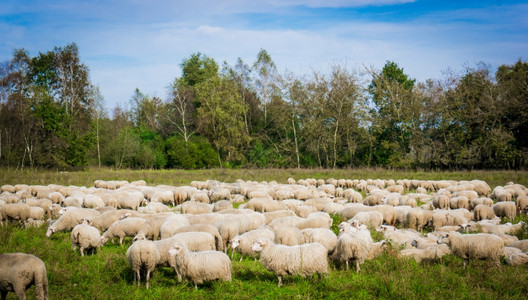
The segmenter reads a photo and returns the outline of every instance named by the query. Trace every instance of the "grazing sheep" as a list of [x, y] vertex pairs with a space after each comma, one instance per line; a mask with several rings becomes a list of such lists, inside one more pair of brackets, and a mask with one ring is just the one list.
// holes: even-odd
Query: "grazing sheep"
[[143, 225], [147, 221], [143, 218], [132, 217], [114, 222], [104, 233], [101, 237], [101, 245], [103, 245], [117, 236], [119, 239], [119, 245], [123, 245], [122, 244], [124, 237], [132, 237], [136, 236]]
[[172, 214], [165, 219], [160, 227], [160, 235], [161, 239], [165, 239], [170, 237], [174, 235], [179, 228], [190, 225], [190, 223], [186, 216], [181, 214]]
[[316, 212], [309, 215], [308, 215], [306, 219], [303, 220], [297, 224], [295, 226], [300, 229], [313, 228], [329, 228], [332, 226], [333, 220], [327, 213], [321, 212]]
[[40, 300], [48, 300], [48, 283], [46, 267], [43, 261], [34, 255], [22, 253], [0, 253], [0, 292], [2, 300], [6, 299], [8, 292], [14, 292], [19, 299], [26, 299], [26, 290], [32, 285], [34, 285], [35, 289], [36, 298]]
[[10, 203], [0, 207], [0, 212], [1, 218], [7, 222], [7, 221], [12, 220], [16, 220], [22, 223], [26, 221], [30, 218], [30, 215], [31, 211], [30, 206], [24, 203]]
[[528, 252], [528, 239], [524, 239], [526, 240], [522, 240], [516, 241], [514, 242], [509, 245], [510, 247], [514, 247], [519, 249], [523, 251], [524, 252]]
[[213, 206], [213, 212], [218, 212], [224, 210], [233, 208], [233, 205], [231, 201], [227, 200], [222, 200], [215, 202]]
[[25, 199], [24, 202], [28, 205], [32, 207], [39, 207], [43, 209], [44, 211], [48, 216], [48, 218], [51, 218], [51, 215], [50, 206], [53, 204], [51, 200], [47, 199], [43, 199], [29, 198], [30, 199]]
[[504, 256], [507, 264], [510, 265], [521, 265], [528, 264], [528, 253], [524, 252], [517, 248], [511, 247], [504, 247]]
[[184, 232], [173, 235], [170, 239], [178, 241], [181, 244], [185, 244], [190, 251], [199, 251], [214, 250], [216, 249], [215, 238], [210, 234], [206, 232]]
[[56, 221], [52, 225], [48, 227], [46, 234], [47, 237], [49, 237], [56, 232], [61, 231], [69, 231], [73, 229], [76, 225], [81, 224], [84, 218], [93, 217], [100, 215], [98, 211], [91, 209], [81, 208], [72, 209], [67, 211]]
[[244, 255], [249, 256], [256, 258], [259, 254], [251, 249], [252, 245], [256, 242], [261, 238], [266, 238], [271, 240], [275, 240], [275, 235], [273, 231], [267, 228], [258, 228], [260, 229], [255, 229], [234, 237], [231, 241], [231, 246], [232, 250], [239, 252], [241, 255], [240, 261]]
[[472, 219], [472, 214], [468, 210], [464, 209], [457, 209], [453, 210], [443, 210], [435, 211], [433, 215], [432, 220], [433, 229], [436, 230], [441, 227], [446, 226], [457, 226], [462, 224], [466, 224]]
[[370, 211], [368, 212], [360, 212], [356, 214], [353, 218], [347, 222], [351, 224], [355, 222], [366, 225], [370, 228], [376, 228], [383, 224], [383, 216], [380, 212], [376, 211]]
[[440, 244], [444, 243], [449, 246], [453, 254], [464, 259], [464, 268], [470, 258], [485, 259], [491, 259], [498, 266], [500, 266], [500, 258], [503, 254], [504, 250], [504, 243], [502, 239], [496, 235], [483, 233], [475, 234], [468, 234], [466, 235], [454, 233], [448, 233], [440, 238], [437, 243]]
[[477, 205], [481, 204], [488, 205], [486, 206], [492, 207], [493, 205], [494, 204], [492, 199], [488, 198], [479, 198], [472, 200], [470, 203], [470, 209], [473, 210]]
[[134, 240], [138, 240], [149, 239], [156, 240], [160, 235], [160, 229], [165, 220], [168, 218], [168, 215], [154, 215], [154, 216], [147, 218], [146, 222], [143, 224], [140, 230], [136, 236], [135, 235]]
[[179, 244], [172, 247], [169, 251], [169, 255], [174, 258], [174, 268], [176, 272], [186, 279], [192, 282], [197, 290], [197, 285], [207, 281], [218, 280], [231, 281], [231, 262], [228, 256], [222, 252], [212, 250], [208, 251], [192, 252], [188, 250], [186, 246], [182, 244]]
[[278, 275], [278, 286], [281, 287], [283, 276], [288, 275], [299, 275], [305, 277], [317, 273], [321, 280], [323, 274], [327, 274], [328, 270], [327, 251], [324, 246], [318, 243], [312, 243], [294, 246], [277, 245], [268, 239], [260, 239], [252, 245], [252, 250], [256, 252], [261, 252], [260, 260], [264, 267]]
[[303, 243], [311, 243], [318, 242], [326, 248], [328, 253], [332, 253], [335, 249], [337, 244], [337, 237], [333, 231], [329, 229], [325, 228], [308, 228], [301, 231], [303, 239]]
[[84, 224], [79, 224], [74, 227], [71, 233], [71, 242], [74, 253], [79, 245], [81, 256], [84, 256], [84, 249], [95, 249], [101, 246], [101, 236], [98, 229], [92, 226]]
[[432, 261], [441, 258], [445, 255], [449, 253], [449, 248], [444, 244], [440, 245], [436, 245], [421, 249], [418, 248], [404, 249], [399, 253], [403, 257], [411, 257], [418, 263], [426, 261]]
[[212, 208], [209, 204], [193, 201], [188, 201], [181, 204], [181, 212], [184, 214], [199, 214], [212, 213]]
[[480, 204], [475, 207], [473, 212], [474, 214], [474, 218], [477, 222], [478, 221], [485, 219], [494, 219], [496, 216], [493, 210], [493, 208], [488, 206], [484, 204]]
[[520, 196], [516, 199], [516, 203], [517, 211], [519, 214], [525, 210], [526, 209], [528, 209], [528, 196], [524, 195], [525, 196]]
[[497, 186], [493, 191], [490, 197], [493, 199], [495, 199], [499, 202], [508, 202], [512, 200], [512, 195], [509, 191], [509, 190], [504, 189], [503, 187]]
[[30, 214], [29, 219], [36, 221], [40, 221], [45, 219], [44, 218], [45, 211], [43, 208], [39, 207], [30, 207]]
[[276, 229], [274, 231], [275, 238], [274, 239], [274, 243], [278, 244], [289, 245], [287, 246], [299, 245], [303, 243], [303, 237], [301, 231], [301, 230], [296, 227], [290, 226], [284, 226]]
[[272, 221], [279, 218], [291, 216], [295, 216], [295, 212], [294, 212], [291, 210], [285, 209], [287, 210], [279, 210], [271, 212], [267, 212], [263, 213], [264, 216], [266, 220], [266, 224], [268, 224]]
[[517, 208], [514, 202], [506, 201], [508, 202], [499, 202], [493, 205], [493, 210], [496, 216], [501, 217], [506, 217], [511, 221], [513, 221], [516, 215]]
[[103, 232], [107, 230], [113, 223], [121, 219], [124, 214], [133, 212], [129, 210], [111, 210], [94, 217], [88, 217], [83, 219], [83, 223], [96, 227], [99, 231]]
[[409, 210], [405, 217], [405, 221], [404, 224], [409, 228], [414, 229], [418, 231], [421, 231], [426, 224], [427, 222], [425, 219], [424, 214], [424, 210], [420, 208], [411, 208], [413, 209]]
[[456, 209], [460, 208], [469, 209], [469, 201], [468, 197], [464, 196], [458, 196], [456, 197], [452, 197], [449, 201], [451, 210], [452, 209]]
[[89, 194], [88, 194], [84, 196], [83, 202], [83, 206], [87, 208], [91, 208], [95, 209], [97, 208], [101, 208], [105, 206], [105, 204], [101, 198], [95, 195]]
[[160, 259], [160, 254], [157, 248], [153, 242], [148, 240], [138, 240], [133, 243], [128, 249], [126, 253], [126, 257], [130, 265], [134, 272], [134, 283], [136, 280], [139, 287], [141, 279], [141, 272], [142, 270], [146, 271], [146, 288], [149, 288], [150, 273], [154, 270], [157, 264]]
[[218, 229], [214, 225], [208, 224], [196, 224], [194, 225], [189, 225], [177, 228], [174, 232], [174, 234], [185, 232], [205, 232], [210, 234], [215, 238], [216, 250], [222, 251], [221, 250], [223, 249], [224, 243], [221, 235], [220, 234]]
[[449, 203], [450, 198], [449, 196], [442, 194], [436, 194], [433, 198], [432, 202], [434, 207], [440, 209], [449, 209], [450, 207], [450, 201]]
[[207, 214], [190, 215], [186, 215], [187, 220], [188, 220], [190, 225], [203, 223], [206, 224], [214, 224], [226, 218], [227, 217], [223, 214], [217, 213], [205, 213]]
[[332, 258], [346, 263], [346, 269], [349, 270], [349, 260], [356, 260], [356, 272], [360, 272], [360, 266], [368, 257], [371, 248], [373, 244], [373, 240], [368, 230], [359, 230], [355, 232], [351, 231], [341, 231], [341, 232], [338, 238], [334, 254]]

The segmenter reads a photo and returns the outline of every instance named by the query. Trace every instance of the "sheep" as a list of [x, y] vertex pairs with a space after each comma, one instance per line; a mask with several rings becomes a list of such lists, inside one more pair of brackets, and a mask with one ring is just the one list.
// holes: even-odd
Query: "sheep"
[[82, 223], [83, 218], [94, 217], [100, 215], [96, 210], [90, 209], [82, 209], [77, 209], [69, 210], [64, 213], [59, 219], [50, 226], [49, 226], [45, 236], [49, 237], [56, 232], [65, 230], [68, 231], [73, 229], [77, 225]]
[[43, 220], [44, 218], [45, 211], [43, 208], [39, 207], [30, 207], [30, 215], [28, 220], [39, 221]]
[[138, 208], [138, 212], [143, 213], [154, 214], [162, 212], [169, 212], [172, 210], [168, 206], [162, 203], [158, 202], [150, 202], [144, 207], [140, 207]]
[[149, 288], [150, 273], [154, 270], [157, 264], [160, 259], [160, 254], [157, 248], [153, 242], [148, 240], [138, 240], [133, 243], [127, 250], [126, 257], [130, 265], [134, 272], [134, 283], [136, 280], [139, 287], [141, 279], [141, 270], [146, 271], [146, 288]]
[[327, 249], [319, 243], [312, 243], [294, 246], [277, 245], [268, 239], [259, 239], [252, 247], [253, 251], [261, 253], [260, 257], [260, 261], [266, 269], [273, 272], [278, 275], [278, 286], [281, 287], [283, 276], [288, 275], [299, 275], [305, 277], [317, 273], [320, 279], [328, 273]]
[[220, 200], [231, 200], [231, 194], [228, 188], [219, 188], [218, 189], [214, 189], [209, 192], [209, 198], [211, 202], [216, 202]]
[[524, 195], [525, 196], [520, 196], [515, 200], [516, 204], [518, 215], [526, 209], [528, 209], [528, 196]]
[[492, 219], [496, 217], [492, 207], [490, 207], [484, 204], [480, 204], [475, 207], [473, 212], [474, 214], [474, 220], [479, 221], [485, 219]]
[[41, 199], [31, 198], [29, 199], [25, 199], [25, 201], [23, 202], [32, 207], [38, 207], [42, 208], [49, 218], [51, 218], [51, 215], [50, 206], [53, 204], [51, 200], [47, 199]]
[[508, 265], [519, 265], [528, 264], [528, 253], [524, 252], [524, 254], [520, 249], [512, 247], [504, 247], [504, 254], [505, 260]]
[[0, 253], [0, 283], [0, 293], [2, 299], [6, 299], [8, 292], [14, 292], [19, 299], [26, 299], [26, 290], [32, 285], [34, 285], [36, 298], [40, 300], [48, 300], [48, 283], [46, 267], [43, 261], [34, 255], [23, 253]]
[[411, 246], [412, 242], [418, 239], [422, 236], [416, 231], [412, 229], [403, 230], [397, 230], [394, 226], [382, 225], [377, 231], [382, 233], [387, 241], [391, 242], [399, 247], [406, 247]]
[[188, 220], [190, 225], [202, 223], [209, 224], [214, 224], [226, 218], [224, 214], [216, 213], [205, 213], [207, 214], [190, 215], [186, 215], [187, 220]]
[[524, 239], [524, 240], [515, 241], [508, 246], [513, 247], [520, 249], [524, 252], [528, 252], [528, 239]]
[[107, 230], [113, 223], [121, 219], [124, 214], [132, 212], [129, 210], [113, 210], [101, 214], [95, 217], [91, 217], [83, 218], [82, 222], [89, 225], [96, 227], [99, 231], [103, 232]]
[[315, 212], [307, 216], [307, 218], [296, 224], [294, 226], [302, 230], [302, 229], [311, 228], [329, 228], [332, 226], [333, 220], [327, 213], [319, 212]]
[[472, 218], [472, 214], [468, 210], [464, 209], [457, 209], [453, 210], [445, 210], [435, 211], [432, 220], [432, 224], [434, 231], [443, 226], [455, 226], [463, 224], [467, 224]]
[[231, 241], [231, 246], [232, 250], [240, 253], [241, 255], [240, 262], [244, 255], [250, 256], [256, 258], [259, 254], [251, 249], [252, 245], [260, 238], [266, 238], [271, 240], [275, 240], [275, 235], [273, 231], [267, 228], [258, 228], [260, 229], [255, 229], [234, 237]]
[[105, 204], [101, 198], [95, 195], [89, 194], [87, 195], [85, 195], [83, 201], [83, 206], [87, 208], [94, 208], [94, 209], [103, 207], [106, 205]]
[[508, 202], [512, 200], [512, 194], [507, 190], [502, 187], [498, 186], [493, 190], [493, 191], [490, 198], [495, 199], [499, 202]]
[[396, 212], [396, 208], [388, 205], [380, 205], [373, 207], [372, 210], [380, 212], [383, 216], [383, 221], [388, 224], [390, 225], [394, 225], [395, 224], [397, 219]]
[[449, 209], [450, 205], [450, 201], [449, 203], [450, 198], [446, 195], [440, 194], [436, 194], [433, 198], [432, 202], [434, 207], [436, 208], [443, 209]]
[[408, 212], [405, 217], [405, 221], [404, 224], [408, 227], [412, 229], [414, 229], [418, 231], [421, 231], [426, 224], [427, 222], [425, 219], [424, 214], [424, 210], [420, 208], [413, 208], [408, 211]]
[[274, 243], [278, 244], [289, 245], [287, 246], [299, 245], [303, 243], [303, 237], [301, 231], [301, 230], [296, 227], [290, 226], [282, 226], [282, 227], [275, 229], [274, 232], [275, 237], [274, 239]]
[[452, 209], [456, 209], [460, 208], [469, 209], [469, 202], [468, 197], [464, 196], [456, 196], [458, 197], [453, 197], [449, 200], [450, 208]]
[[267, 224], [276, 219], [289, 216], [294, 216], [295, 214], [296, 213], [291, 210], [278, 210], [276, 211], [263, 213], [264, 216], [266, 220], [266, 224]]
[[338, 238], [334, 254], [332, 257], [334, 260], [338, 260], [346, 263], [346, 269], [349, 270], [349, 261], [352, 259], [356, 261], [356, 272], [360, 272], [360, 266], [367, 258], [371, 249], [373, 244], [373, 240], [368, 230], [362, 229], [354, 232], [342, 229]]
[[296, 208], [295, 212], [299, 217], [306, 218], [310, 213], [319, 211], [317, 207], [311, 205], [307, 205], [303, 204], [301, 205], [300, 205]]
[[141, 228], [137, 235], [134, 238], [134, 240], [140, 240], [150, 238], [155, 241], [160, 235], [160, 229], [165, 220], [168, 218], [168, 215], [155, 215], [153, 216], [148, 218]]
[[125, 209], [138, 210], [139, 206], [145, 201], [144, 196], [141, 192], [137, 191], [122, 191], [115, 194], [116, 198], [116, 204], [118, 209]]
[[472, 200], [470, 203], [470, 209], [473, 210], [477, 205], [481, 204], [488, 205], [486, 206], [492, 207], [493, 205], [494, 204], [492, 199], [488, 198], [479, 198]]
[[511, 221], [513, 221], [516, 215], [517, 208], [516, 207], [514, 202], [510, 202], [509, 201], [505, 202], [499, 202], [493, 205], [493, 210], [496, 216], [501, 217], [506, 217]]
[[418, 263], [425, 261], [431, 261], [440, 258], [449, 253], [449, 248], [445, 249], [440, 246], [447, 246], [444, 244], [440, 245], [436, 245], [421, 249], [418, 248], [404, 249], [399, 253], [403, 257], [411, 257]]
[[174, 214], [169, 216], [165, 219], [160, 227], [160, 235], [161, 239], [165, 239], [170, 237], [174, 235], [179, 228], [190, 225], [189, 221], [185, 215], [178, 214]]
[[268, 225], [272, 230], [285, 226], [296, 226], [307, 219], [296, 216], [289, 216], [287, 217], [278, 218], [270, 222]]
[[189, 251], [185, 245], [179, 244], [172, 247], [169, 251], [169, 255], [173, 258], [174, 268], [176, 272], [186, 279], [192, 282], [197, 290], [197, 285], [201, 284], [205, 281], [220, 280], [227, 281], [231, 281], [231, 262], [228, 256], [223, 252], [211, 250], [207, 251], [193, 252]]
[[224, 245], [223, 239], [218, 230], [214, 225], [208, 224], [197, 224], [193, 225], [189, 225], [177, 228], [174, 232], [174, 234], [185, 232], [206, 232], [210, 234], [215, 238], [216, 250], [222, 250]]
[[101, 236], [98, 229], [92, 226], [84, 224], [79, 224], [74, 227], [71, 232], [71, 242], [74, 253], [79, 245], [81, 256], [84, 256], [84, 249], [95, 249], [101, 246]]
[[83, 197], [82, 195], [73, 195], [65, 198], [62, 203], [63, 206], [71, 206], [80, 208], [82, 207], [84, 202]]
[[353, 218], [348, 221], [350, 223], [358, 222], [359, 223], [364, 224], [371, 228], [376, 228], [383, 224], [383, 216], [380, 212], [376, 211], [370, 211], [368, 212], [360, 212], [356, 214]]
[[337, 244], [337, 237], [332, 230], [325, 228], [309, 228], [301, 230], [303, 239], [303, 243], [312, 243], [317, 242], [321, 244], [326, 248], [328, 253], [332, 253], [335, 249]]
[[184, 232], [176, 234], [169, 239], [174, 240], [181, 244], [185, 244], [190, 251], [198, 251], [215, 250], [216, 248], [215, 238], [209, 233], [205, 232]]
[[0, 214], [2, 215], [2, 219], [6, 221], [6, 222], [10, 220], [17, 220], [22, 223], [26, 221], [30, 218], [31, 209], [29, 208], [31, 207], [24, 203], [10, 203], [0, 207]]
[[181, 204], [181, 212], [184, 214], [199, 214], [210, 213], [212, 212], [212, 208], [209, 204], [193, 201], [188, 201]]
[[132, 237], [136, 236], [143, 225], [146, 221], [144, 218], [133, 217], [129, 218], [126, 218], [122, 220], [119, 220], [113, 223], [104, 233], [101, 237], [101, 245], [105, 244], [110, 240], [111, 240], [115, 237], [119, 237], [119, 245], [123, 245], [122, 244], [124, 237]]
[[215, 202], [213, 206], [213, 212], [217, 212], [228, 209], [233, 208], [233, 205], [231, 201], [227, 200], [222, 200]]
[[500, 237], [490, 234], [481, 233], [477, 234], [468, 234], [466, 235], [454, 233], [449, 233], [442, 236], [437, 243], [440, 244], [444, 243], [449, 246], [453, 254], [464, 259], [464, 268], [470, 258], [485, 259], [491, 259], [498, 266], [500, 266], [500, 258], [503, 254], [504, 250], [504, 242]]

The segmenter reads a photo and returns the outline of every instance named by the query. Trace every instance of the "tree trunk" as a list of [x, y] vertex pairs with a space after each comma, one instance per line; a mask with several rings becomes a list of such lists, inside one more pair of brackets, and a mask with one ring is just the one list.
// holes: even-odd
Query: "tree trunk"
[[300, 169], [300, 158], [298, 144], [297, 136], [296, 131], [294, 120], [293, 116], [292, 115], [292, 124], [294, 136], [295, 145], [295, 149], [297, 162], [297, 168]]

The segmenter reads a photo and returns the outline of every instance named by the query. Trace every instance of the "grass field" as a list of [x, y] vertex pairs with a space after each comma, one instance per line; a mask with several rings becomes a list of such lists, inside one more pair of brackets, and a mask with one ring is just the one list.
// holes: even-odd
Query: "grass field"
[[[397, 258], [397, 249], [389, 248], [382, 256], [364, 263], [359, 274], [352, 270], [343, 270], [331, 264], [329, 274], [320, 283], [316, 276], [308, 278], [286, 277], [282, 288], [277, 288], [277, 278], [257, 261], [247, 258], [239, 262], [239, 257], [236, 253], [232, 261], [233, 282], [217, 282], [201, 285], [197, 291], [191, 283], [178, 283], [174, 270], [167, 268], [157, 268], [152, 277], [149, 291], [145, 289], [144, 282], [137, 288], [133, 283], [133, 274], [124, 255], [132, 240], [126, 239], [123, 245], [109, 243], [98, 250], [96, 254], [83, 257], [72, 251], [69, 232], [56, 233], [50, 238], [45, 237], [46, 227], [26, 229], [11, 224], [0, 228], [0, 252], [20, 252], [31, 253], [41, 258], [47, 266], [50, 286], [50, 299], [159, 299], [204, 298], [224, 299], [327, 298], [337, 299], [350, 298], [370, 299], [377, 298], [412, 299], [526, 299], [528, 292], [528, 266], [508, 266], [504, 262], [500, 268], [487, 261], [473, 261], [464, 269], [462, 260], [453, 256], [447, 256], [440, 260], [420, 265], [411, 260]], [[225, 182], [233, 182], [237, 179], [285, 182], [287, 178], [336, 178], [365, 179], [369, 178], [398, 179], [402, 178], [419, 179], [483, 179], [493, 187], [510, 181], [528, 185], [528, 173], [511, 171], [445, 172], [406, 172], [379, 170], [285, 170], [278, 169], [248, 170], [148, 171], [93, 169], [85, 172], [60, 173], [45, 171], [34, 172], [3, 170], [0, 175], [0, 185], [21, 183], [32, 184], [56, 184], [93, 186], [93, 180], [146, 180], [149, 185], [163, 184], [180, 185], [188, 184], [193, 180], [214, 179]], [[34, 299], [33, 287], [28, 292], [28, 299]], [[8, 299], [17, 299], [11, 292]], [[334, 224], [340, 221], [338, 217], [334, 217]]]

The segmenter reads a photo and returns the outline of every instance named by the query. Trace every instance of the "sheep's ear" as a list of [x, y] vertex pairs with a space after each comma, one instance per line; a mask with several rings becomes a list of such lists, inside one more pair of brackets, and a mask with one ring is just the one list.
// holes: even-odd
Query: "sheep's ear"
[[182, 246], [178, 245], [177, 246], [176, 244], [175, 249], [179, 251], [182, 250]]
[[449, 233], [445, 235], [444, 238], [448, 238], [449, 237]]

